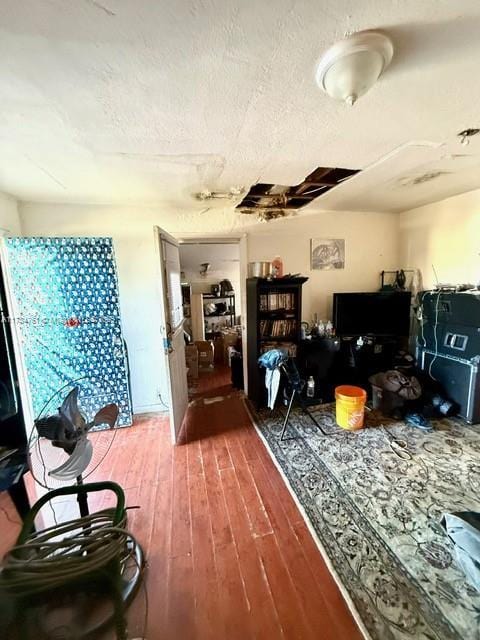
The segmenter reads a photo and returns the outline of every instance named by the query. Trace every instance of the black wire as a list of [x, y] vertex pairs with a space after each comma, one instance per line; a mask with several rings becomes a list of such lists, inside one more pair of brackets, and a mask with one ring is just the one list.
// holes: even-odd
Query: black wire
[[425, 296], [430, 292], [425, 291], [422, 296], [420, 302], [419, 307], [421, 318], [419, 321], [420, 325], [422, 342], [423, 342], [423, 347], [426, 348], [426, 339], [424, 335], [424, 316], [423, 318], [424, 310], [423, 306], [424, 304], [424, 300]]
[[57, 517], [56, 519], [56, 514], [55, 510], [53, 506], [53, 501], [51, 498], [48, 502], [53, 515], [55, 526], [58, 526]]
[[[43, 486], [47, 487], [46, 486], [46, 468], [40, 443], [40, 439], [37, 437], [36, 443], [35, 443], [42, 463], [43, 469]], [[37, 478], [33, 472], [33, 467], [32, 470], [32, 474], [35, 480], [38, 482]], [[41, 484], [40, 481], [39, 484]]]
[[46, 466], [42, 450], [40, 444], [40, 440], [37, 436], [36, 444], [39, 454], [43, 468], [43, 484], [38, 480], [33, 471], [33, 469], [31, 469], [32, 476], [33, 476], [35, 481], [42, 486], [47, 489], [50, 490], [50, 488], [47, 484], [46, 477]]
[[432, 368], [434, 363], [438, 357], [438, 328], [439, 308], [439, 304], [442, 291], [439, 291], [437, 297], [435, 308], [435, 317], [434, 332], [435, 350], [435, 354], [433, 358], [430, 362], [428, 369], [428, 374], [432, 380], [437, 381], [437, 380], [432, 373]]
[[169, 410], [170, 408], [163, 400], [161, 392], [159, 390], [158, 395], [161, 405], [162, 405], [166, 408], [165, 409]]

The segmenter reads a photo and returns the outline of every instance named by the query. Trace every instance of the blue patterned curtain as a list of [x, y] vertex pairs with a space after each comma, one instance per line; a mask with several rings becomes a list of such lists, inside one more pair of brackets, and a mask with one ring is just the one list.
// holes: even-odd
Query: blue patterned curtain
[[[131, 425], [132, 414], [125, 354], [120, 319], [117, 275], [112, 240], [108, 238], [10, 238], [5, 240], [13, 295], [16, 302], [17, 312], [14, 320], [19, 324], [35, 416], [55, 411], [75, 380], [80, 389], [80, 405], [87, 417], [91, 418], [100, 407], [109, 402], [118, 403], [120, 410], [118, 426]], [[65, 385], [66, 392], [55, 393]]]

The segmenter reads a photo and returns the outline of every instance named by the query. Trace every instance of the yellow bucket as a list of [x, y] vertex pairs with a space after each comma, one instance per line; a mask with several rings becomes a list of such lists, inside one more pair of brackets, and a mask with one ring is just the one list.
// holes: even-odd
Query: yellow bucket
[[362, 428], [364, 424], [364, 409], [367, 395], [364, 389], [354, 386], [344, 385], [335, 388], [336, 408], [336, 421], [339, 426], [345, 429], [352, 430], [356, 430]]

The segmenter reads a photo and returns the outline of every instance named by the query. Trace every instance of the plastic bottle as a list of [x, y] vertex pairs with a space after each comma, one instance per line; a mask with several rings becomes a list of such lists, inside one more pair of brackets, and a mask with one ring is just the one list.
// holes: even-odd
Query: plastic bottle
[[283, 277], [283, 264], [282, 260], [280, 256], [275, 256], [274, 260], [272, 262], [272, 271], [275, 278], [279, 278]]
[[311, 331], [311, 336], [314, 337], [318, 336], [319, 332], [319, 328], [317, 316], [317, 313], [314, 313], [312, 322]]
[[307, 388], [306, 393], [307, 397], [312, 398], [314, 397], [315, 393], [315, 382], [313, 376], [309, 376], [307, 383]]

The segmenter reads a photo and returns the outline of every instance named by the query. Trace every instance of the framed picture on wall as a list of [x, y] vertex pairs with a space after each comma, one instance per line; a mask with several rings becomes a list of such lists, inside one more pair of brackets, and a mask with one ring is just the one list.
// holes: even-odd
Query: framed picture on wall
[[345, 239], [325, 239], [313, 238], [311, 241], [311, 270], [336, 270], [345, 268]]

